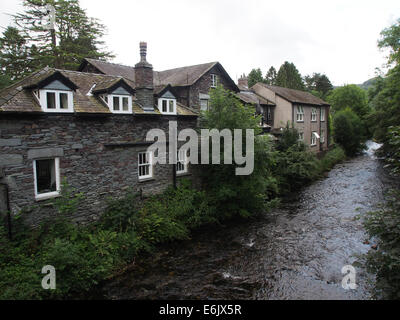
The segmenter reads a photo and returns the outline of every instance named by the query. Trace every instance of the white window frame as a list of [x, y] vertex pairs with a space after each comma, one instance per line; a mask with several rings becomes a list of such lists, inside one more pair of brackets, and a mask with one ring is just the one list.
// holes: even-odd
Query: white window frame
[[313, 131], [311, 135], [311, 146], [316, 146], [317, 144], [318, 135], [317, 132]]
[[[59, 196], [61, 191], [60, 166], [60, 158], [56, 157], [58, 158], [49, 158], [37, 159], [33, 160], [34, 183], [34, 187], [35, 197], [36, 200], [45, 200], [57, 197]], [[55, 168], [56, 188], [57, 190], [53, 192], [43, 193], [39, 194], [38, 192], [37, 183], [37, 177], [36, 162], [42, 160], [54, 160], [55, 162]]]
[[304, 132], [300, 132], [298, 133], [299, 135], [299, 141], [300, 141], [304, 142]]
[[[138, 176], [140, 181], [153, 178], [153, 153], [148, 151], [144, 151], [146, 152], [139, 152], [138, 155]], [[144, 167], [145, 166], [149, 166], [149, 174], [147, 175], [141, 176], [140, 173], [140, 167]], [[149, 162], [140, 164], [140, 155], [142, 154], [147, 154], [148, 161]]]
[[317, 122], [317, 109], [313, 107], [311, 110], [311, 121], [313, 122]]
[[[158, 108], [161, 113], [161, 114], [166, 115], [176, 115], [177, 113], [177, 103], [176, 99], [173, 99], [161, 98], [159, 99], [158, 100]], [[162, 107], [163, 101], [166, 101], [167, 103], [167, 112], [163, 112]], [[173, 103], [173, 112], [171, 112], [169, 111], [170, 101], [174, 102]]]
[[296, 118], [297, 122], [304, 122], [304, 108], [301, 106], [297, 106], [296, 109]]
[[[110, 94], [106, 96], [108, 101], [107, 103], [103, 97], [103, 99], [108, 105], [109, 109], [112, 113], [119, 114], [132, 114], [132, 96], [128, 95], [122, 95]], [[115, 97], [119, 98], [119, 102], [121, 107], [121, 110], [114, 110], [114, 97]], [[126, 111], [122, 110], [123, 103], [122, 100], [124, 98], [128, 98], [128, 111]]]
[[218, 75], [216, 74], [211, 74], [211, 86], [212, 88], [216, 88], [218, 84]]
[[[73, 105], [73, 92], [71, 91], [59, 90], [55, 90], [41, 89], [43, 90], [39, 90], [40, 103], [42, 108], [44, 112], [55, 113], [72, 113], [74, 112]], [[51, 109], [47, 108], [47, 93], [54, 93], [55, 95], [55, 99], [56, 107], [55, 109]], [[67, 94], [68, 104], [68, 108], [66, 109], [61, 109], [60, 106], [60, 94]]]
[[[177, 161], [176, 172], [179, 176], [179, 174], [184, 174], [188, 172], [188, 151], [186, 150], [182, 150], [178, 151]], [[179, 163], [183, 166], [183, 170], [178, 170], [178, 163]]]
[[320, 121], [323, 122], [325, 121], [325, 108], [321, 108], [320, 113], [321, 111], [320, 116]]

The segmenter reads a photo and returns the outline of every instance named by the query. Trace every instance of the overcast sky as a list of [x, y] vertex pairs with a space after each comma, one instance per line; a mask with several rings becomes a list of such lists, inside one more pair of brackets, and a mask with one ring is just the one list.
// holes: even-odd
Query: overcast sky
[[[259, 67], [265, 74], [271, 65], [278, 69], [284, 61], [293, 62], [303, 76], [315, 72], [325, 73], [335, 86], [351, 83], [361, 83], [374, 76], [376, 67], [382, 67], [385, 62], [386, 53], [378, 51], [377, 44], [380, 31], [394, 23], [400, 16], [400, 0], [338, 0], [324, 1], [304, 0], [300, 1], [292, 0], [265, 1], [257, 0], [139, 0], [80, 0], [82, 7], [86, 9], [89, 16], [99, 18], [108, 28], [105, 40], [108, 47], [116, 56], [114, 62], [132, 65], [139, 61], [139, 41], [148, 41], [148, 61], [153, 64], [155, 70], [163, 70], [188, 65], [219, 61], [235, 81], [242, 74]], [[21, 10], [21, 0], [0, 0], [0, 27], [6, 27], [12, 22], [8, 14]]]

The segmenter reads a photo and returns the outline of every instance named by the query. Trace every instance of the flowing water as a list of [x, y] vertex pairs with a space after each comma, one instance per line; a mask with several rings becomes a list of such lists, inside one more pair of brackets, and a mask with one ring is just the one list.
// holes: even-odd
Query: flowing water
[[381, 202], [390, 178], [385, 175], [380, 161], [374, 157], [373, 150], [379, 146], [369, 141], [367, 153], [338, 165], [322, 180], [316, 182], [300, 191], [296, 197], [278, 209], [252, 221], [199, 231], [188, 241], [176, 243], [161, 248], [155, 256], [145, 258], [138, 261], [129, 271], [106, 285], [103, 289], [105, 298], [112, 299], [370, 299], [374, 277], [361, 268], [356, 268], [356, 278], [357, 290], [346, 290], [342, 288], [342, 268], [355, 262], [358, 255], [366, 253], [373, 244], [367, 241], [367, 236], [360, 220], [356, 216], [373, 209]]

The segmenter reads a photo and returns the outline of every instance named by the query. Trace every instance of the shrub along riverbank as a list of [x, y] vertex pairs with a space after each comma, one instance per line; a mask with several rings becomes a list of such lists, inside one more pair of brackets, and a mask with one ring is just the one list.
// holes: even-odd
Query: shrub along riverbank
[[[158, 244], [189, 238], [192, 230], [208, 224], [220, 223], [234, 216], [218, 210], [214, 197], [208, 193], [192, 188], [189, 181], [184, 181], [177, 190], [171, 188], [161, 195], [151, 197], [141, 202], [138, 195], [129, 192], [123, 199], [110, 200], [108, 207], [99, 222], [88, 226], [78, 226], [70, 222], [68, 217], [72, 215], [82, 198], [80, 194], [74, 194], [73, 190], [65, 186], [62, 198], [55, 205], [58, 211], [58, 219], [44, 223], [37, 230], [20, 229], [13, 241], [8, 241], [5, 227], [0, 227], [0, 299], [68, 299], [82, 297], [100, 282], [112, 277], [134, 261], [138, 255], [151, 252]], [[281, 175], [280, 180], [285, 182], [282, 190], [286, 190], [293, 178], [309, 182], [344, 158], [344, 151], [336, 147], [319, 160], [312, 154], [303, 155], [299, 158], [299, 151], [289, 150], [276, 168], [286, 166], [285, 176]], [[42, 290], [41, 283], [43, 276], [41, 271], [44, 265], [55, 266], [57, 274], [57, 290]], [[318, 174], [309, 174], [310, 167], [316, 168]], [[274, 197], [270, 193], [269, 198]]]

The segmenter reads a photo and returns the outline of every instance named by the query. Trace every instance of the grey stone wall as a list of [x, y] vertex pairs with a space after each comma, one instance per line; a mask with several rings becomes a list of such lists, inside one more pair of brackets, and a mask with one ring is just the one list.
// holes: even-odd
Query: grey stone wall
[[[144, 182], [139, 182], [138, 175], [138, 152], [147, 150], [147, 146], [124, 145], [123, 143], [144, 141], [147, 131], [154, 128], [164, 129], [168, 133], [168, 120], [176, 120], [176, 117], [117, 115], [102, 117], [86, 117], [70, 115], [16, 116], [2, 116], [0, 123], [0, 165], [3, 169], [5, 175], [2, 179], [9, 187], [10, 206], [13, 214], [17, 214], [23, 209], [23, 218], [31, 225], [35, 225], [50, 215], [54, 215], [54, 209], [45, 201], [40, 203], [35, 200], [34, 189], [33, 164], [34, 159], [50, 152], [54, 156], [60, 156], [60, 169], [61, 179], [65, 178], [70, 185], [85, 195], [85, 201], [77, 214], [73, 217], [76, 222], [81, 223], [97, 220], [105, 207], [107, 198], [115, 198], [123, 196], [127, 190], [142, 191], [145, 196], [161, 192], [172, 184], [173, 170], [171, 165], [156, 165], [154, 169], [154, 179]], [[196, 127], [196, 118], [179, 118], [179, 129]], [[119, 146], [106, 146], [110, 144], [119, 144]], [[46, 208], [38, 210], [38, 205]]]
[[217, 67], [215, 67], [208, 72], [197, 82], [193, 85], [189, 87], [175, 87], [174, 90], [178, 96], [177, 101], [189, 107], [193, 107], [195, 111], [200, 112], [200, 101], [199, 94], [208, 94], [211, 88], [212, 82], [211, 78], [211, 74], [215, 74], [218, 76], [219, 82], [226, 89], [234, 91], [236, 89], [230, 84]]

